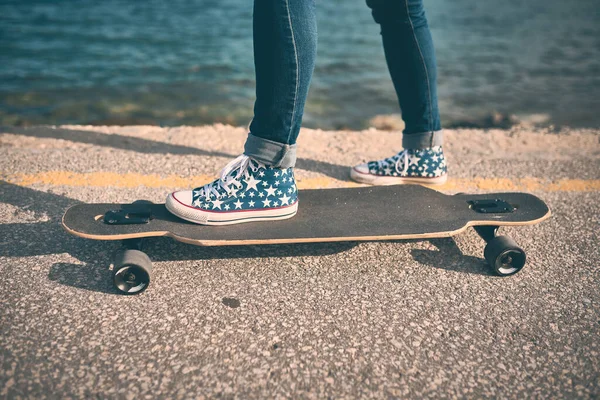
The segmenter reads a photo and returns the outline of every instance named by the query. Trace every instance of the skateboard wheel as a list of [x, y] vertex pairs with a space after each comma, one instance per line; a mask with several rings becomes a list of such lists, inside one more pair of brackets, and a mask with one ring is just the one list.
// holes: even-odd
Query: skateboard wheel
[[144, 252], [133, 249], [122, 249], [115, 254], [113, 273], [113, 281], [116, 288], [120, 293], [131, 295], [141, 293], [149, 286], [152, 268], [152, 264], [150, 259]]
[[484, 250], [484, 256], [494, 273], [500, 276], [507, 276], [515, 274], [522, 269], [526, 261], [526, 256], [524, 250], [519, 247], [513, 239], [507, 236], [496, 236], [488, 242]]

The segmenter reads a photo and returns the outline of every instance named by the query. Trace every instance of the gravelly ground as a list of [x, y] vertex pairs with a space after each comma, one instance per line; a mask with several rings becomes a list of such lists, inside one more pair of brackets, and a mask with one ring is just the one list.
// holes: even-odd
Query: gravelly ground
[[[117, 244], [84, 240], [68, 235], [60, 226], [60, 216], [69, 205], [84, 201], [126, 201], [142, 198], [160, 201], [168, 189], [140, 187], [128, 189], [50, 185], [20, 186], [4, 182], [0, 187], [0, 397], [19, 398], [116, 397], [120, 398], [279, 397], [310, 398], [456, 398], [597, 398], [600, 394], [600, 192], [534, 192], [549, 203], [554, 217], [538, 226], [506, 229], [528, 252], [529, 262], [525, 269], [509, 279], [490, 276], [482, 257], [483, 243], [472, 230], [451, 240], [200, 248], [164, 239], [150, 239], [147, 249], [156, 266], [153, 284], [143, 295], [128, 297], [115, 294], [107, 265]], [[244, 129], [217, 125], [200, 128], [123, 127], [51, 129], [4, 128], [0, 136], [2, 177], [58, 170], [82, 172], [107, 171], [193, 175], [215, 173], [243, 144]], [[552, 133], [519, 129], [511, 131], [448, 131], [448, 148], [453, 177], [475, 177], [600, 179], [600, 131]], [[347, 180], [347, 166], [362, 158], [387, 156], [397, 144], [396, 136], [385, 132], [327, 132], [306, 130], [302, 137], [298, 177], [324, 176]]]

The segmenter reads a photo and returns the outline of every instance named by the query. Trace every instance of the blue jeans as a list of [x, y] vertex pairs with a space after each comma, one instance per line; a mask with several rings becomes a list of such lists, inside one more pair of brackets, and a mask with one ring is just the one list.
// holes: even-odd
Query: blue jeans
[[[294, 166], [296, 159], [296, 142], [300, 129], [304, 107], [315, 63], [317, 39], [315, 0], [254, 0], [254, 53], [256, 76], [256, 98], [253, 117], [244, 153], [269, 165], [285, 168]], [[442, 144], [442, 134], [437, 101], [436, 78], [436, 63], [433, 43], [425, 15], [422, 0], [366, 0], [374, 19], [380, 26], [386, 60], [398, 98], [405, 126], [403, 133], [403, 147], [414, 149], [426, 148]]]

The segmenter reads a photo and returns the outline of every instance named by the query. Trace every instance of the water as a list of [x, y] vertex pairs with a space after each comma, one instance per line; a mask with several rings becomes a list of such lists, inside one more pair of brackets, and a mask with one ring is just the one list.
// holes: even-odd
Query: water
[[[0, 0], [0, 124], [137, 124], [142, 123], [172, 125], [222, 122], [245, 125], [251, 119], [254, 97], [254, 69], [252, 51], [252, 0], [91, 1]], [[440, 107], [444, 126], [484, 125], [491, 113], [514, 114], [522, 118], [536, 114], [547, 124], [587, 127], [600, 127], [600, 22], [597, 0], [508, 0], [501, 2], [486, 0], [425, 0], [438, 58]], [[397, 102], [386, 67], [378, 28], [363, 0], [318, 0], [319, 46], [317, 64], [306, 108], [304, 126], [328, 129], [346, 127], [356, 129], [367, 126], [369, 119], [376, 115], [399, 113]]]

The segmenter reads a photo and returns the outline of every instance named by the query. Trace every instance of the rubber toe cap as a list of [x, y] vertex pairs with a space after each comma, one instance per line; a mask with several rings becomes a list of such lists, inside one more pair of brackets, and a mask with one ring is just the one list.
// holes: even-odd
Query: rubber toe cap
[[189, 190], [187, 191], [182, 191], [174, 192], [169, 195], [172, 199], [178, 202], [188, 206], [192, 206], [193, 197], [192, 193], [193, 192]]
[[368, 164], [364, 163], [365, 164], [360, 164], [353, 167], [353, 169], [357, 172], [364, 174], [368, 174], [369, 173], [369, 169]]

